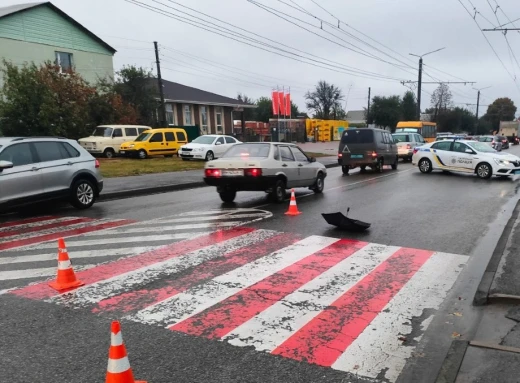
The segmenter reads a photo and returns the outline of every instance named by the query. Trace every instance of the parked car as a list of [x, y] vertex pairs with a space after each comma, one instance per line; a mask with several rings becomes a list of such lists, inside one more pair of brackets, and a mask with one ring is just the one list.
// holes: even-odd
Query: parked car
[[241, 142], [230, 136], [224, 135], [204, 135], [198, 137], [188, 144], [181, 146], [179, 153], [180, 157], [184, 160], [197, 159], [209, 161], [220, 157], [231, 147], [236, 144]]
[[102, 125], [95, 128], [91, 136], [77, 140], [83, 148], [93, 155], [103, 155], [104, 157], [111, 158], [118, 154], [122, 143], [133, 140], [139, 135], [145, 131], [152, 128], [148, 126], [134, 125]]
[[484, 142], [479, 142], [467, 140], [457, 140], [449, 141], [439, 141], [429, 145], [416, 148], [412, 161], [413, 165], [417, 165], [422, 173], [430, 173], [434, 170], [440, 170], [452, 172], [460, 172], [472, 174], [476, 174], [479, 178], [491, 178], [492, 176], [507, 177], [513, 175], [520, 174], [520, 158], [516, 156], [506, 153], [499, 153]]
[[502, 149], [502, 141], [500, 137], [498, 136], [488, 135], [484, 135], [486, 136], [480, 136], [479, 138], [479, 142], [483, 142], [487, 144], [497, 151], [501, 151]]
[[297, 145], [288, 143], [240, 143], [233, 146], [219, 159], [207, 162], [205, 166], [204, 180], [207, 185], [215, 186], [223, 202], [230, 203], [235, 201], [237, 191], [264, 191], [269, 194], [274, 201], [278, 203], [284, 202], [287, 188], [307, 187], [317, 193], [322, 193], [324, 188], [324, 180], [327, 175], [327, 171], [324, 165], [318, 162], [313, 157], [309, 158]]
[[397, 146], [391, 134], [385, 130], [369, 128], [354, 128], [348, 129], [343, 132], [339, 146], [338, 155], [338, 162], [342, 167], [343, 174], [348, 174], [350, 170], [359, 166], [363, 172], [367, 166], [381, 173], [384, 165], [391, 165], [392, 169], [396, 170], [398, 166], [398, 151]]
[[129, 157], [137, 157], [141, 159], [145, 159], [149, 156], [153, 156], [162, 155], [166, 157], [172, 157], [178, 154], [179, 148], [183, 145], [187, 143], [187, 135], [184, 129], [178, 128], [160, 128], [147, 130], [142, 133], [133, 141], [123, 143], [120, 148], [120, 154]]
[[418, 146], [424, 145], [426, 142], [423, 137], [419, 134], [415, 133], [396, 133], [391, 135], [392, 136], [397, 145], [398, 153], [398, 157], [403, 159], [405, 161], [411, 161], [413, 153], [413, 149]]
[[103, 179], [99, 170], [99, 162], [75, 141], [62, 138], [47, 137], [43, 138], [31, 137], [2, 137], [0, 141], [0, 210], [3, 211], [37, 202], [49, 200], [66, 200], [79, 209], [86, 209], [93, 205], [103, 188]]
[[510, 146], [509, 141], [506, 136], [497, 136], [498, 139], [501, 140], [502, 144], [502, 149], [509, 149]]

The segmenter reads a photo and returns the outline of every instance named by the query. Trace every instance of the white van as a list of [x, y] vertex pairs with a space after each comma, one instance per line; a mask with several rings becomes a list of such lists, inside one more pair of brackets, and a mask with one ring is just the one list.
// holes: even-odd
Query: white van
[[99, 155], [101, 154], [107, 158], [112, 158], [114, 155], [119, 154], [121, 144], [128, 141], [132, 141], [143, 132], [152, 128], [150, 126], [136, 125], [101, 125], [96, 127], [91, 136], [77, 140], [81, 146], [93, 155]]

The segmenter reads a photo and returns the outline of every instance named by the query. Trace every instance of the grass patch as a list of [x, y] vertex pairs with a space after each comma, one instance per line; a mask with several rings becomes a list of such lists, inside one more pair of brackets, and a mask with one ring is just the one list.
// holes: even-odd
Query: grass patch
[[147, 174], [182, 171], [189, 170], [203, 169], [205, 162], [203, 161], [183, 161], [182, 159], [175, 157], [172, 158], [156, 157], [142, 160], [138, 159], [123, 158], [107, 159], [99, 159], [100, 163], [100, 168], [102, 175], [106, 178], [132, 176]]
[[[160, 157], [153, 157], [142, 160], [129, 158], [115, 158], [111, 159], [99, 158], [100, 164], [100, 169], [103, 177], [107, 178], [120, 177], [169, 172], [203, 169], [206, 162], [200, 160], [184, 161], [177, 157], [170, 158]], [[325, 157], [330, 157], [330, 155], [320, 153], [306, 152], [307, 156], [316, 158]]]

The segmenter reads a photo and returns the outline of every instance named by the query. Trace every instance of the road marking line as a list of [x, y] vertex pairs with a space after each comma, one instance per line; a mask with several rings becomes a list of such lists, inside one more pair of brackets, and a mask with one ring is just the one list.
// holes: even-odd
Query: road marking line
[[364, 247], [368, 243], [352, 240], [343, 239], [288, 266], [282, 270], [242, 290], [236, 294], [222, 301], [216, 306], [212, 307], [177, 324], [169, 329], [212, 339], [220, 338], [232, 330], [287, 296], [299, 288], [339, 263]]
[[329, 367], [333, 364], [397, 293], [432, 255], [432, 251], [405, 248], [401, 248], [348, 291], [331, 305], [332, 309], [324, 310], [274, 350], [272, 354]]
[[0, 229], [10, 228], [15, 227], [22, 227], [26, 225], [25, 227], [31, 227], [32, 224], [38, 225], [40, 222], [54, 220], [59, 219], [58, 217], [54, 216], [39, 216], [41, 217], [37, 217], [19, 220], [12, 221], [0, 224]]
[[[73, 291], [73, 300], [66, 294], [49, 299], [55, 303], [63, 303], [69, 306], [82, 307], [86, 305], [94, 304], [111, 297], [129, 291], [137, 286], [141, 286], [165, 276], [169, 276], [199, 265], [209, 260], [217, 258], [241, 248], [250, 247], [264, 240], [277, 234], [277, 232], [266, 230], [258, 230], [221, 241], [219, 243], [204, 247], [200, 246], [196, 251], [177, 253], [163, 261], [143, 267], [137, 259], [134, 263], [134, 269], [125, 273], [119, 274], [79, 288]], [[136, 257], [131, 257], [124, 260], [133, 261]], [[176, 243], [171, 247], [178, 247]], [[95, 272], [97, 270], [93, 269], [89, 271]]]
[[284, 248], [218, 277], [202, 285], [197, 286], [173, 297], [169, 298], [138, 312], [137, 314], [125, 317], [131, 320], [152, 324], [159, 324], [169, 327], [201, 312], [206, 309], [270, 275], [338, 241], [336, 238], [310, 236], [290, 246]]
[[[3, 233], [0, 233], [0, 237], [3, 237], [15, 234], [19, 232], [28, 232], [35, 231], [47, 228], [51, 228], [55, 225], [65, 222], [68, 222], [77, 220], [94, 221], [94, 219], [79, 217], [62, 217], [53, 219], [52, 217], [46, 219], [33, 222], [26, 224], [15, 224], [5, 228], [1, 228]], [[19, 222], [18, 220], [14, 222]]]
[[400, 247], [369, 244], [357, 252], [311, 281], [258, 315], [229, 333], [223, 339], [236, 346], [254, 346], [257, 350], [271, 352], [321, 312], [372, 271], [376, 267], [397, 251]]
[[[352, 343], [348, 349], [337, 359], [332, 368], [343, 371], [348, 371], [375, 379], [382, 370], [387, 369], [384, 377], [391, 382], [395, 382], [404, 367], [406, 361], [411, 355], [415, 347], [404, 344], [399, 339], [400, 335], [407, 337], [409, 341], [419, 341], [420, 339], [411, 339], [406, 335], [411, 333], [412, 329], [411, 319], [423, 316], [426, 309], [437, 310], [442, 303], [468, 260], [468, 256], [442, 253], [435, 253], [394, 297], [379, 314]], [[428, 326], [430, 318], [425, 318], [421, 326], [423, 332]], [[377, 343], [378, 347], [372, 347]]]
[[[40, 278], [54, 276], [57, 274], [57, 263], [55, 267], [41, 268], [36, 269], [20, 270], [4, 271], [0, 271], [0, 281], [13, 280], [25, 279], [32, 278]], [[93, 267], [96, 265], [83, 265], [74, 267], [75, 271], [88, 269]]]

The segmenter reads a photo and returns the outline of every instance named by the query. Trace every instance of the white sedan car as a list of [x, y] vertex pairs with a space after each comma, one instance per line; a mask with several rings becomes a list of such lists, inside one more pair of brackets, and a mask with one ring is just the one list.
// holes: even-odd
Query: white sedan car
[[469, 173], [474, 174], [483, 179], [490, 178], [493, 176], [506, 177], [520, 173], [520, 158], [510, 154], [502, 152], [498, 152], [485, 143], [481, 142], [466, 140], [445, 140], [415, 148], [412, 160], [412, 164], [418, 166], [422, 173], [429, 173], [434, 170], [438, 170]]
[[204, 135], [198, 137], [191, 142], [180, 147], [179, 156], [184, 160], [196, 159], [210, 161], [216, 158], [220, 158], [230, 147], [240, 142], [231, 136], [223, 135]]

